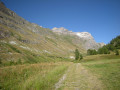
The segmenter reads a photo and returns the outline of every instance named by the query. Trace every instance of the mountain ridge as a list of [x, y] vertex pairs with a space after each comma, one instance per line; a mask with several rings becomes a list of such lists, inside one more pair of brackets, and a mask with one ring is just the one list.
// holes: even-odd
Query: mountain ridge
[[[102, 43], [96, 43], [96, 42], [93, 37], [89, 32], [74, 32], [70, 31], [67, 29], [63, 27], [57, 28], [55, 27], [51, 30], [54, 32], [58, 34], [59, 35], [63, 34], [68, 35], [77, 36], [79, 38], [85, 40], [83, 41], [87, 41], [87, 43], [85, 43], [85, 48], [86, 50], [91, 49], [98, 49], [98, 48], [103, 46], [106, 44]], [[94, 46], [99, 46], [97, 47]]]
[[[12, 11], [5, 6], [4, 3], [0, 3], [0, 51], [1, 49], [0, 54], [1, 52], [0, 58], [3, 60], [15, 60], [21, 58], [23, 59], [24, 58], [28, 57], [28, 54], [25, 52], [29, 52], [29, 56], [31, 56], [32, 57], [30, 53], [33, 53], [33, 55], [41, 56], [43, 55], [47, 56], [70, 57], [74, 55], [74, 51], [77, 47], [81, 53], [86, 53], [86, 45], [87, 45], [83, 39], [78, 37], [77, 35], [73, 35], [71, 30], [69, 33], [71, 32], [71, 34], [65, 34], [59, 35], [51, 30], [47, 28], [43, 28], [43, 27], [38, 25], [34, 23], [29, 22]], [[101, 47], [99, 45], [96, 45], [92, 47], [94, 49]], [[67, 33], [68, 30], [65, 29], [66, 33]], [[91, 46], [93, 45], [92, 43]], [[62, 29], [64, 29], [63, 27]]]

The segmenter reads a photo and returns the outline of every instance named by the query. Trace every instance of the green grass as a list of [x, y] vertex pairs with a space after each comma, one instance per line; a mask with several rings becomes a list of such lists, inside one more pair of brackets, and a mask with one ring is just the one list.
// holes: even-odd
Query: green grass
[[9, 47], [14, 51], [18, 53], [21, 53], [20, 50], [19, 50], [12, 45], [7, 43], [5, 43], [3, 44]]
[[15, 61], [11, 59], [12, 60], [6, 61], [0, 60], [0, 67], [11, 66], [19, 65], [23, 64], [21, 65], [28, 64], [33, 64], [47, 62], [51, 62], [49, 63], [54, 62], [68, 62], [72, 61], [72, 60], [68, 58], [59, 57], [55, 56], [53, 57], [49, 56], [51, 57], [42, 55], [40, 56], [35, 55], [32, 53], [30, 53], [25, 56], [20, 58]]
[[62, 75], [66, 69], [66, 66], [61, 66], [56, 68], [50, 72], [48, 72], [48, 73], [45, 77], [41, 77], [38, 75], [32, 83], [30, 82], [27, 83], [27, 87], [25, 88], [30, 89], [31, 89], [31, 85], [33, 89], [40, 90], [38, 89], [47, 90], [51, 90], [55, 88], [54, 86], [55, 84], [59, 79]]
[[[29, 51], [30, 50], [21, 49], [7, 43], [0, 43], [1, 46], [5, 46], [3, 47], [2, 48], [2, 49], [4, 52], [0, 52], [1, 53], [0, 56], [0, 67], [9, 66], [23, 64], [31, 64], [35, 63], [50, 62], [57, 62], [66, 61], [70, 61], [70, 59], [66, 58], [53, 55], [45, 54], [39, 54]], [[6, 48], [6, 47], [9, 48], [7, 49]], [[6, 52], [5, 50], [5, 49], [6, 49]], [[8, 51], [9, 49], [9, 53]], [[10, 53], [12, 54], [9, 54]]]
[[[85, 61], [81, 62], [82, 64], [83, 65], [95, 75], [100, 79], [98, 80], [101, 80], [104, 86], [104, 90], [119, 90], [120, 88], [120, 58], [118, 59], [119, 56], [111, 55], [111, 59], [110, 56], [104, 56], [100, 58], [96, 60], [95, 60], [93, 55], [93, 59], [92, 61], [92, 57], [91, 55], [91, 59], [87, 61], [83, 62]], [[105, 58], [103, 59], [100, 59], [103, 58]], [[105, 57], [106, 58], [107, 58], [106, 60]], [[116, 59], [113, 59], [114, 58]]]
[[60, 62], [56, 62], [58, 63], [48, 63], [32, 64], [28, 64], [13, 66], [9, 66], [0, 68], [0, 89], [5, 90], [41, 90], [39, 89], [44, 90], [50, 90], [54, 89], [54, 86], [57, 81], [58, 83], [59, 78], [63, 75], [68, 66], [68, 64], [66, 63]]
[[50, 38], [46, 37], [45, 38], [45, 39], [51, 42], [56, 46], [57, 45], [56, 41]]

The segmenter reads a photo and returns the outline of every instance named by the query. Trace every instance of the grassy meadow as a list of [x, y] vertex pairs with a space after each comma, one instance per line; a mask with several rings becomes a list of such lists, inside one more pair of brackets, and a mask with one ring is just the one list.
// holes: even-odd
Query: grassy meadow
[[65, 62], [50, 63], [46, 62], [47, 63], [30, 64], [19, 65], [11, 66], [1, 67], [0, 70], [0, 89], [3, 90], [39, 90], [39, 89], [44, 90], [48, 90], [52, 89], [51, 90], [55, 88], [54, 85], [55, 83], [59, 81], [59, 79], [64, 73], [67, 68], [68, 68], [69, 64], [68, 64]]
[[104, 86], [104, 90], [119, 90], [120, 88], [120, 56], [110, 55], [92, 55], [94, 56], [90, 56], [86, 57], [84, 61], [82, 62], [81, 62], [83, 66], [87, 69], [92, 72], [93, 75], [97, 76], [100, 81], [102, 81], [102, 82]]
[[[85, 88], [90, 88], [94, 86], [94, 84], [94, 79], [102, 83], [102, 90], [119, 90], [120, 86], [120, 55], [116, 56], [117, 55], [92, 55], [90, 56], [85, 56], [83, 60], [76, 62], [66, 59], [62, 58], [64, 60], [59, 60], [61, 59], [59, 57], [57, 61], [57, 58], [50, 62], [49, 60], [45, 62], [29, 63], [16, 64], [14, 63], [11, 65], [2, 65], [0, 68], [0, 90], [55, 90], [55, 85], [65, 73], [67, 74], [66, 78], [70, 78], [67, 82], [73, 85], [72, 87], [75, 88], [74, 86], [72, 82], [77, 82], [77, 85], [84, 85], [81, 87], [82, 86], [78, 86], [84, 89], [82, 90], [90, 90]], [[64, 87], [60, 89], [64, 90]], [[70, 72], [65, 72], [67, 71], [71, 71]], [[89, 83], [93, 83], [93, 84], [89, 84]], [[89, 85], [88, 87], [85, 85]], [[95, 76], [96, 78], [96, 79], [94, 78]], [[50, 58], [45, 58], [48, 59]], [[73, 81], [69, 81], [70, 80], [71, 80]], [[93, 85], [93, 86], [90, 86], [91, 85]], [[72, 90], [74, 89], [69, 89]]]

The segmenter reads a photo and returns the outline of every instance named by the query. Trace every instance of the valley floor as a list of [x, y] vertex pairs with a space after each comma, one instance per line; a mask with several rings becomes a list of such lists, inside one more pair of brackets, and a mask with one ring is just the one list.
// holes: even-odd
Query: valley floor
[[0, 67], [0, 90], [119, 90], [120, 88], [120, 56], [116, 57], [117, 56], [105, 56], [105, 58], [104, 59], [102, 55], [102, 59], [98, 59], [99, 56], [98, 55], [96, 56], [89, 56], [90, 59], [88, 61], [88, 58], [78, 63], [68, 62], [47, 62], [32, 64], [27, 64], [10, 66]]
[[63, 81], [57, 83], [56, 86], [56, 90], [119, 90], [120, 88], [120, 59], [107, 59], [93, 60], [95, 59], [91, 60], [92, 59], [88, 60], [84, 62], [84, 61], [80, 63], [73, 63], [68, 69], [64, 75], [64, 77]]
[[66, 73], [66, 78], [65, 82], [59, 83], [59, 85], [57, 85], [56, 90], [60, 87], [57, 86], [60, 86], [62, 90], [103, 90], [103, 88], [102, 84], [100, 80], [98, 80], [96, 76], [92, 74], [79, 63], [75, 63], [71, 65]]

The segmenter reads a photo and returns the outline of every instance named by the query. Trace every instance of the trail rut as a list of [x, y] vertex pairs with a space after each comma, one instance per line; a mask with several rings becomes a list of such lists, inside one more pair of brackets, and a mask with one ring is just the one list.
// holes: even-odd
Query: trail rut
[[83, 66], [79, 63], [73, 63], [69, 68], [65, 75], [66, 75], [65, 78], [60, 82], [59, 80], [59, 83], [57, 83], [59, 87], [56, 88], [56, 90], [59, 90], [60, 87], [62, 90], [103, 90], [102, 84], [101, 81], [98, 80], [96, 76], [91, 73], [91, 72], [84, 68], [84, 66]]

